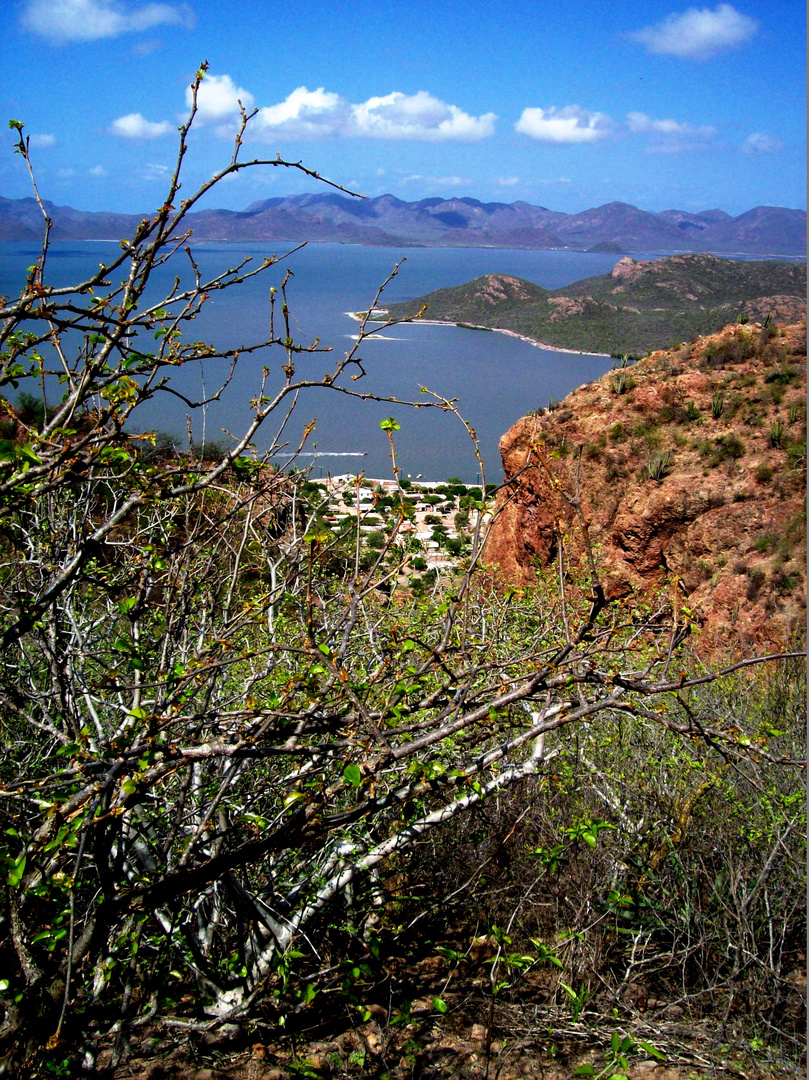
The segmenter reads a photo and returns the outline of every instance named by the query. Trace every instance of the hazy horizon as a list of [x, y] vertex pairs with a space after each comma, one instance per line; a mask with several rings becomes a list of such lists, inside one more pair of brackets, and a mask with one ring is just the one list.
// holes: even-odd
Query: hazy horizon
[[[371, 199], [391, 197], [410, 204], [439, 199], [443, 201], [473, 201], [485, 205], [499, 204], [508, 206], [521, 203], [552, 212], [572, 216], [613, 204], [624, 204], [651, 214], [660, 214], [673, 211], [690, 213], [695, 215], [722, 211], [735, 218], [760, 207], [806, 212], [806, 207], [767, 202], [749, 206], [735, 214], [718, 205], [701, 207], [697, 210], [685, 211], [683, 207], [672, 204], [655, 208], [643, 208], [619, 198], [570, 210], [560, 210], [550, 204], [522, 199], [508, 199], [502, 198], [482, 199], [466, 194], [426, 194], [410, 200], [392, 192], [382, 192], [378, 195], [365, 197]], [[257, 203], [316, 195], [326, 195], [330, 190], [321, 184], [304, 191], [280, 193], [252, 200], [241, 206], [225, 206], [217, 203], [217, 195], [221, 193], [216, 189], [199, 202], [192, 213], [201, 210], [222, 210], [238, 213], [244, 212]], [[106, 206], [81, 206], [70, 203], [60, 203], [48, 195], [42, 195], [44, 202], [86, 213], [102, 213], [136, 215], [142, 212], [153, 212], [154, 207], [145, 205], [136, 210], [120, 210]], [[13, 197], [0, 193], [0, 198], [19, 200], [34, 198], [32, 194]], [[348, 194], [332, 190], [335, 195], [351, 198]]]

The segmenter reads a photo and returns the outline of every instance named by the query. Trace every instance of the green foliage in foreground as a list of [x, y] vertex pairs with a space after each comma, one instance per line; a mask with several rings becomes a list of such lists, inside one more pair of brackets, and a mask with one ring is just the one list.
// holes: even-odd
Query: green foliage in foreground
[[[619, 1004], [630, 978], [650, 972], [663, 988], [680, 985], [696, 1013], [712, 991], [743, 986], [748, 1015], [790, 1031], [791, 969], [801, 936], [803, 793], [796, 777], [802, 671], [747, 659], [721, 673], [692, 667], [683, 651], [687, 626], [663, 606], [607, 605], [594, 563], [586, 581], [498, 591], [479, 571], [482, 538], [475, 534], [462, 571], [421, 597], [396, 590], [410, 560], [398, 534], [411, 511], [402, 492], [378, 549], [362, 550], [355, 534], [335, 535], [321, 521], [318, 491], [302, 477], [277, 473], [251, 449], [255, 433], [274, 415], [283, 434], [290, 403], [313, 386], [355, 394], [356, 347], [318, 380], [299, 378], [284, 289], [281, 329], [250, 348], [268, 361], [246, 431], [212, 459], [134, 436], [140, 403], [165, 391], [174, 368], [191, 360], [237, 357], [181, 336], [209, 293], [249, 276], [243, 267], [147, 301], [150, 268], [171, 256], [189, 199], [175, 212], [176, 173], [164, 205], [99, 273], [64, 296], [47, 287], [47, 242], [18, 299], [4, 307], [0, 383], [33, 394], [58, 382], [63, 398], [54, 408], [5, 407], [10, 427], [0, 452], [0, 792], [3, 1049], [24, 1072], [67, 1070], [97, 1038], [113, 1039], [118, 1060], [135, 1026], [293, 1023], [336, 995], [363, 1014], [372, 993], [421, 948], [466, 956], [465, 935], [476, 921], [493, 941], [491, 994], [506, 996], [530, 974], [551, 972], [551, 991], [581, 1019], [598, 1004], [594, 982], [604, 980]], [[499, 881], [496, 869], [507, 850], [515, 877]], [[435, 998], [438, 1013], [449, 1009], [451, 987]], [[394, 467], [395, 426], [386, 424]]]

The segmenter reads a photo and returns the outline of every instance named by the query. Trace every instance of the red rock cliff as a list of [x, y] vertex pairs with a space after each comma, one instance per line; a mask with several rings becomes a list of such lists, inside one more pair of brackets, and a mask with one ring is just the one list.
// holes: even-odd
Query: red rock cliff
[[531, 583], [537, 570], [556, 560], [561, 537], [566, 568], [583, 567], [582, 531], [569, 497], [578, 490], [602, 582], [609, 598], [650, 593], [664, 585], [675, 589], [703, 628], [705, 646], [783, 644], [803, 632], [805, 621], [806, 322], [789, 326], [734, 325], [676, 350], [660, 352], [575, 391], [551, 412], [522, 418], [499, 442], [507, 487], [499, 495], [499, 512], [486, 548], [486, 558], [514, 582]]

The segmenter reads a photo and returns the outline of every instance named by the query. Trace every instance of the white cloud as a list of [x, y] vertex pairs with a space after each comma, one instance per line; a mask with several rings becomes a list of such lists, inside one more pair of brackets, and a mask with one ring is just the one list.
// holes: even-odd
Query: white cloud
[[756, 132], [749, 135], [742, 146], [742, 151], [747, 154], [756, 155], [775, 153], [781, 150], [784, 144], [778, 137], [766, 132]]
[[134, 5], [118, 0], [28, 0], [22, 11], [21, 22], [23, 28], [58, 45], [73, 41], [86, 41], [117, 37], [127, 33], [140, 32], [159, 25], [172, 25], [191, 26], [194, 22], [193, 14], [187, 5], [170, 5], [162, 3], [150, 3]]
[[487, 113], [479, 117], [471, 116], [456, 106], [443, 102], [422, 90], [411, 96], [395, 91], [382, 97], [371, 97], [364, 103], [352, 106], [353, 135], [375, 138], [396, 140], [409, 139], [424, 141], [478, 141], [494, 134], [495, 113]]
[[707, 60], [723, 51], [740, 46], [757, 34], [758, 24], [754, 19], [740, 13], [729, 3], [721, 3], [713, 10], [706, 8], [691, 8], [680, 14], [673, 14], [658, 24], [647, 27], [632, 35], [634, 39], [645, 46], [650, 53], [676, 56], [682, 59]]
[[502, 177], [495, 180], [496, 184], [503, 187], [509, 187], [514, 186], [520, 183], [520, 178], [515, 176], [511, 176], [507, 177]]
[[39, 149], [50, 148], [56, 144], [56, 138], [51, 134], [46, 134], [34, 134], [30, 136], [30, 147]]
[[515, 130], [539, 141], [561, 144], [593, 143], [609, 137], [614, 129], [613, 121], [605, 114], [597, 112], [589, 112], [576, 105], [570, 105], [561, 108], [551, 107], [547, 109], [537, 108], [525, 108], [515, 126]]
[[108, 170], [104, 166], [100, 165], [96, 165], [89, 169], [89, 175], [96, 177], [105, 177], [109, 175]]
[[75, 176], [76, 172], [75, 168], [69, 167], [67, 168], [62, 168], [58, 170], [58, 177], [61, 179], [69, 179]]
[[424, 185], [456, 188], [472, 186], [473, 180], [456, 176], [452, 176], [436, 177], [419, 174], [412, 174], [403, 178], [401, 182], [403, 184], [418, 183]]
[[313, 138], [335, 136], [392, 140], [445, 141], [478, 141], [493, 134], [496, 116], [491, 112], [476, 118], [422, 90], [411, 96], [397, 91], [384, 96], [375, 96], [360, 104], [353, 104], [321, 87], [312, 92], [303, 86], [293, 91], [282, 103], [260, 109], [253, 132], [264, 137], [281, 135], [293, 138]]
[[675, 153], [704, 148], [706, 144], [716, 137], [717, 131], [714, 127], [707, 125], [696, 126], [686, 122], [677, 121], [673, 119], [653, 119], [640, 111], [627, 114], [627, 128], [631, 133], [651, 136], [649, 151]]
[[[228, 74], [214, 75], [206, 74], [197, 91], [198, 120], [203, 122], [224, 120], [239, 114], [239, 101], [247, 111], [253, 107], [254, 97], [250, 92], [236, 85]], [[190, 86], [186, 90], [186, 104], [189, 108], [192, 103], [192, 90]]]
[[166, 121], [158, 122], [151, 122], [147, 120], [139, 113], [130, 113], [113, 121], [109, 130], [111, 134], [127, 138], [140, 139], [153, 139], [169, 133], [174, 130], [173, 125]]
[[635, 133], [648, 133], [681, 134], [688, 125], [683, 124], [674, 120], [654, 120], [646, 114], [639, 112], [632, 112], [627, 115], [627, 123], [629, 130]]
[[147, 163], [142, 169], [140, 174], [143, 180], [149, 181], [162, 180], [169, 174], [169, 167], [165, 165], [153, 163]]
[[291, 138], [317, 138], [339, 133], [345, 126], [349, 111], [347, 104], [341, 101], [337, 94], [327, 92], [322, 88], [312, 91], [303, 86], [296, 88], [283, 102], [276, 105], [262, 108], [253, 122], [252, 134], [283, 134]]
[[132, 46], [132, 53], [137, 56], [145, 57], [161, 49], [162, 43], [160, 39], [146, 39], [138, 42]]

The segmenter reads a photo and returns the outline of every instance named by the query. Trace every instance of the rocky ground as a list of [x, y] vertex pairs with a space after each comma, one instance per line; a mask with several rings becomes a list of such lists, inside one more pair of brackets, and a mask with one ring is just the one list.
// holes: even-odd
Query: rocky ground
[[561, 537], [566, 568], [583, 564], [582, 533], [571, 498], [578, 491], [606, 594], [612, 598], [645, 597], [665, 587], [707, 644], [747, 648], [784, 644], [804, 630], [805, 615], [806, 322], [788, 326], [730, 325], [720, 333], [653, 355], [575, 391], [551, 411], [523, 417], [500, 441], [506, 484], [499, 498], [499, 512], [485, 554], [512, 580], [525, 583], [558, 558]]
[[[428, 955], [397, 974], [395, 964], [385, 993], [361, 1005], [337, 1004], [288, 1016], [285, 1025], [259, 1002], [251, 1028], [212, 1022], [202, 1026], [189, 996], [179, 1012], [166, 1022], [132, 1027], [126, 1044], [117, 1043], [118, 1059], [114, 1063], [115, 1031], [95, 1051], [95, 1068], [110, 1080], [292, 1080], [297, 1077], [328, 1080], [516, 1080], [538, 1077], [549, 1080], [795, 1080], [805, 1074], [801, 1046], [769, 1045], [765, 1033], [751, 1037], [745, 1016], [718, 1007], [712, 1020], [689, 1019], [689, 996], [669, 1001], [652, 997], [641, 982], [627, 981], [618, 993], [597, 994], [577, 1013], [551, 991], [547, 973], [537, 970], [524, 976], [506, 997], [492, 995], [487, 938], [476, 939], [470, 952], [474, 960], [451, 976], [445, 959]], [[787, 975], [801, 1001], [807, 987], [804, 955], [801, 967]], [[401, 998], [401, 980], [419, 995], [412, 1000]]]
[[[389, 1023], [384, 1008], [378, 1007], [378, 1016], [366, 1022], [336, 1024], [318, 1035], [280, 1040], [270, 1032], [258, 1033], [251, 1044], [228, 1042], [226, 1035], [211, 1033], [190, 1044], [154, 1032], [133, 1047], [134, 1055], [108, 1074], [119, 1080], [290, 1080], [294, 1077], [383, 1080], [453, 1080], [520, 1080], [542, 1076], [543, 1080], [566, 1080], [573, 1077], [621, 1077], [627, 1080], [702, 1080], [707, 1077], [773, 1080], [793, 1080], [802, 1075], [801, 1069], [772, 1057], [763, 1042], [734, 1040], [731, 1033], [687, 1025], [677, 1020], [597, 1028], [563, 1019], [551, 1030], [532, 1021], [530, 1010], [499, 1010], [496, 1018], [507, 1025], [507, 1037], [498, 1032], [489, 1040], [486, 1024], [464, 1016], [438, 1017], [425, 1002], [422, 1016], [417, 1009], [407, 1024]], [[480, 1019], [485, 1021], [488, 1009], [482, 1000]], [[99, 1066], [109, 1063], [109, 1053], [100, 1056]]]

